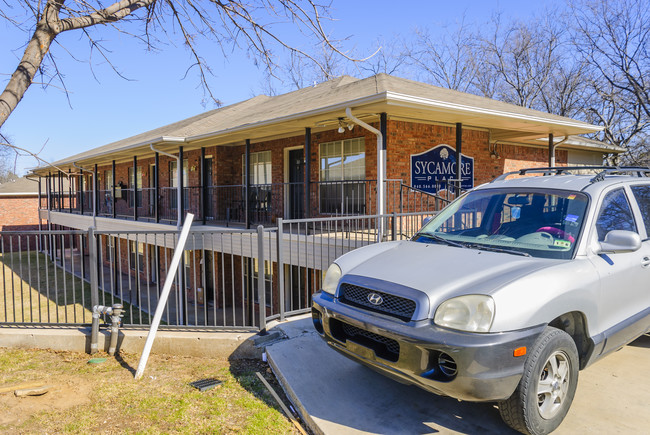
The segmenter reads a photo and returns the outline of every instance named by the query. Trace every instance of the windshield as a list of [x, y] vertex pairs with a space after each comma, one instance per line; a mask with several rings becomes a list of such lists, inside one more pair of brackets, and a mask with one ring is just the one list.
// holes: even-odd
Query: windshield
[[485, 189], [471, 192], [455, 201], [447, 207], [416, 234], [412, 240], [425, 243], [446, 243], [450, 245], [538, 257], [565, 259], [572, 258], [586, 211], [589, 198], [581, 192], [542, 190]]

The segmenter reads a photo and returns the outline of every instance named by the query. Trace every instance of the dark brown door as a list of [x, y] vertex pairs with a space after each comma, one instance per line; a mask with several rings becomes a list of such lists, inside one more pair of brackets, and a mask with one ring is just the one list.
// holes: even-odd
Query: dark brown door
[[289, 150], [289, 219], [299, 219], [304, 217], [304, 157], [303, 149]]

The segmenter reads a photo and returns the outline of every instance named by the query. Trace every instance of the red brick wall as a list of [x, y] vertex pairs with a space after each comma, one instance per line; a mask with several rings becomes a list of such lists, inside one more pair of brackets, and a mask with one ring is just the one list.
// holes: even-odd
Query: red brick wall
[[[387, 179], [401, 179], [407, 184], [411, 185], [410, 174], [410, 155], [420, 153], [441, 144], [445, 144], [456, 149], [456, 127], [390, 120], [387, 127], [388, 142], [387, 149]], [[474, 159], [474, 185], [476, 186], [492, 180], [505, 172], [530, 167], [544, 167], [548, 165], [548, 151], [544, 148], [535, 148], [523, 146], [505, 145], [496, 148], [501, 158], [493, 159], [490, 155], [490, 150], [488, 145], [489, 135], [487, 131], [464, 128], [462, 138], [462, 153]], [[556, 161], [558, 165], [565, 165], [568, 157], [567, 151], [560, 150], [556, 151]], [[370, 169], [367, 162], [367, 174]]]
[[[14, 196], [10, 197], [0, 197], [0, 231], [37, 231], [39, 222], [38, 211], [38, 198], [31, 196]], [[29, 236], [29, 249], [36, 249], [36, 238]], [[26, 250], [28, 237], [21, 236], [21, 248]], [[14, 250], [18, 250], [18, 241], [15, 235], [11, 244]], [[9, 250], [9, 237], [3, 237], [5, 251]]]
[[38, 229], [39, 218], [38, 217], [38, 198], [34, 196], [13, 196], [11, 197], [0, 197], [0, 228], [4, 231], [13, 231], [34, 229]]

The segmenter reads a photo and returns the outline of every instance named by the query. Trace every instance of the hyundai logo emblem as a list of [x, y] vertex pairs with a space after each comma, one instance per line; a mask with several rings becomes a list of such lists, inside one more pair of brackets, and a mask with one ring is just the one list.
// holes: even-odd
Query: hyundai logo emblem
[[369, 293], [367, 296], [368, 301], [373, 305], [377, 306], [382, 304], [383, 300], [382, 296], [376, 293]]

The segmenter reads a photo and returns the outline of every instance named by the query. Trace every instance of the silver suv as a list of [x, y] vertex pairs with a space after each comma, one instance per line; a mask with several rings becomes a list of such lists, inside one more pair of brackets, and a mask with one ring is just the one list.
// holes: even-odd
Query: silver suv
[[327, 270], [322, 290], [314, 295], [312, 314], [315, 328], [332, 347], [344, 355], [403, 382], [415, 384], [434, 393], [470, 401], [497, 401], [504, 422], [521, 433], [546, 434], [557, 428], [567, 414], [577, 388], [578, 371], [650, 330], [650, 168], [602, 168], [597, 175], [573, 175], [586, 168], [556, 168], [530, 169], [504, 175], [463, 195], [444, 209], [409, 241], [380, 243], [355, 250], [338, 258]]

